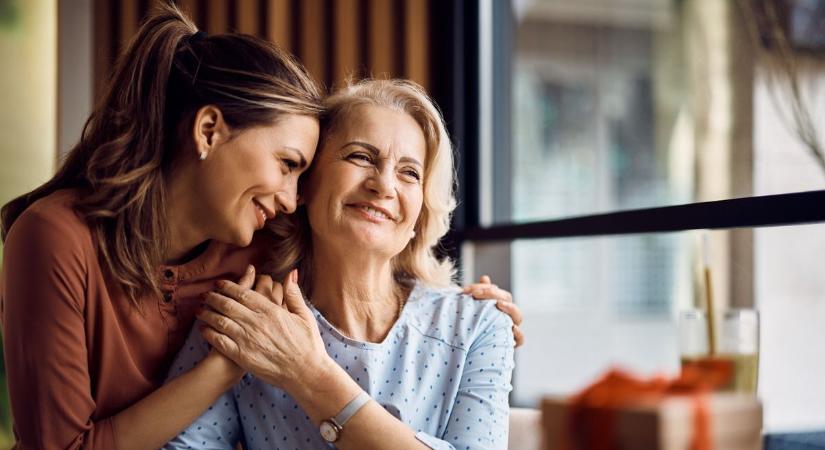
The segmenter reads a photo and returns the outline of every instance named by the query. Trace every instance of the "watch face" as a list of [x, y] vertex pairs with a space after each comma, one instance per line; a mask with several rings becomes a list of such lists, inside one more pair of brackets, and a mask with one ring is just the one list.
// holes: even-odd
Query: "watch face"
[[323, 439], [328, 442], [333, 442], [337, 441], [339, 435], [338, 430], [335, 425], [330, 422], [325, 420], [320, 425], [320, 433]]

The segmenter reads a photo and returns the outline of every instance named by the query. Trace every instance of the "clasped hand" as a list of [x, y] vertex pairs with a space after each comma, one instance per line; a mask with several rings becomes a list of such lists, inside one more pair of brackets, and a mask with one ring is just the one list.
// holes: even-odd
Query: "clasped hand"
[[[201, 330], [204, 339], [217, 350], [229, 358], [246, 371], [274, 386], [285, 389], [325, 370], [328, 360], [315, 318], [304, 300], [297, 282], [297, 269], [287, 275], [283, 284], [274, 281], [267, 275], [257, 275], [254, 290], [230, 281], [222, 280], [216, 283], [217, 290], [204, 294], [204, 304], [208, 307], [198, 310], [197, 317], [206, 324]], [[249, 266], [246, 277], [254, 274], [254, 267]]]

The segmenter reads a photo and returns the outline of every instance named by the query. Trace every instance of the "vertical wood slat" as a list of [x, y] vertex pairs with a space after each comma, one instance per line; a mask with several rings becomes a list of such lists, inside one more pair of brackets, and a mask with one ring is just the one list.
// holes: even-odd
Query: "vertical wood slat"
[[211, 34], [218, 34], [227, 32], [229, 28], [229, 5], [228, 0], [212, 0], [208, 2], [207, 23], [207, 31]]
[[335, 0], [335, 14], [333, 18], [333, 28], [334, 32], [333, 47], [330, 51], [334, 65], [332, 75], [332, 86], [340, 86], [348, 77], [357, 75], [359, 71], [360, 54], [360, 33], [366, 31], [359, 29], [359, 19], [358, 14], [363, 12], [359, 11], [359, 0]]
[[265, 36], [264, 37], [277, 44], [282, 48], [288, 51], [293, 51], [294, 45], [291, 38], [292, 36], [291, 20], [292, 16], [292, 6], [290, 0], [265, 0], [268, 1]]
[[395, 36], [392, 27], [394, 21], [392, 15], [392, 1], [388, 0], [370, 0], [368, 10], [368, 20], [369, 34], [368, 39], [369, 55], [368, 59], [370, 67], [368, 67], [371, 76], [378, 78], [391, 77], [396, 74], [393, 62], [393, 50], [401, 51], [395, 48]]
[[100, 100], [103, 94], [103, 89], [107, 81], [111, 69], [111, 65], [114, 57], [113, 52], [113, 43], [117, 41], [113, 28], [113, 24], [111, 20], [111, 6], [108, 0], [95, 0], [94, 5], [94, 17], [93, 42], [100, 44], [94, 46], [94, 69], [93, 67], [94, 78], [93, 82], [94, 88], [94, 103]]
[[120, 3], [120, 14], [118, 28], [119, 32], [118, 41], [118, 54], [122, 53], [125, 50], [128, 43], [136, 33], [140, 17], [139, 12], [139, 5], [137, 0], [122, 0]]
[[427, 0], [405, 0], [404, 5], [405, 31], [405, 48], [398, 50], [403, 50], [405, 58], [405, 72], [403, 76], [420, 84], [424, 89], [428, 89], [429, 83], [429, 71], [428, 50], [430, 45], [429, 40], [429, 30], [428, 21], [429, 13]]
[[258, 0], [236, 0], [237, 32], [254, 35], [259, 35], [257, 14], [258, 10]]
[[324, 47], [326, 30], [323, 26], [324, 9], [323, 0], [302, 0], [300, 27], [300, 42], [298, 46], [300, 59], [314, 79], [320, 83], [326, 82], [326, 65], [328, 58]]
[[[359, 75], [362, 69], [367, 69], [366, 75], [410, 78], [427, 88], [429, 84], [429, 0], [177, 0], [178, 5], [189, 17], [200, 20], [209, 33], [215, 34], [230, 31], [230, 17], [236, 17], [238, 31], [263, 37], [298, 55], [301, 61], [316, 80], [339, 86], [347, 77]], [[112, 64], [139, 27], [141, 0], [123, 0], [114, 4], [107, 0], [95, 0], [95, 41], [103, 44], [96, 46], [94, 59], [95, 91], [97, 97], [112, 68]], [[262, 18], [257, 17], [260, 12], [267, 14]]]

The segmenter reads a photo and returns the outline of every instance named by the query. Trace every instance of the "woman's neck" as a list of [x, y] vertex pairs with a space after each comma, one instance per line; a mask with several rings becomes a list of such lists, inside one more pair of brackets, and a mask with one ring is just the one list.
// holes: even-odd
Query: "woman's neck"
[[372, 342], [382, 342], [399, 316], [405, 297], [405, 293], [394, 280], [391, 261], [368, 256], [360, 257], [352, 253], [340, 254], [333, 250], [325, 251], [317, 246], [313, 249], [312, 286], [312, 303], [324, 316], [344, 334], [356, 340]]
[[168, 247], [164, 256], [164, 263], [171, 265], [181, 264], [196, 257], [208, 239], [208, 237], [196, 227], [196, 212], [190, 210], [193, 204], [191, 200], [193, 197], [188, 188], [193, 183], [183, 182], [186, 176], [178, 176], [176, 182], [167, 183], [167, 195], [166, 216], [168, 227]]

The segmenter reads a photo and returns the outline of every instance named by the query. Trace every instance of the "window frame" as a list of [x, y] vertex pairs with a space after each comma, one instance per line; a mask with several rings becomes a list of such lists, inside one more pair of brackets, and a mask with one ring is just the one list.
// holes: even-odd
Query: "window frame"
[[[475, 243], [511, 242], [517, 239], [562, 238], [685, 231], [703, 229], [729, 229], [795, 225], [825, 222], [825, 190], [818, 190], [736, 198], [638, 209], [617, 210], [609, 212], [523, 223], [492, 221], [492, 213], [484, 210], [493, 200], [506, 197], [505, 205], [509, 204], [510, 130], [509, 121], [496, 120], [509, 117], [510, 109], [504, 108], [494, 111], [493, 130], [480, 130], [483, 106], [481, 71], [484, 58], [480, 54], [481, 8], [490, 7], [492, 12], [493, 81], [485, 84], [493, 89], [492, 104], [502, 104], [501, 98], [509, 98], [511, 57], [509, 50], [514, 21], [509, 1], [481, 0], [477, 2], [449, 1], [432, 3], [431, 16], [431, 29], [433, 33], [433, 98], [440, 105], [456, 148], [458, 189], [458, 206], [453, 216], [451, 230], [446, 237], [443, 246], [444, 254], [461, 261], [461, 247]], [[483, 145], [494, 146], [494, 165], [508, 174], [502, 183], [502, 172], [486, 175], [483, 166]], [[485, 182], [495, 187], [494, 194], [482, 197]], [[480, 134], [492, 132], [486, 144]]]

